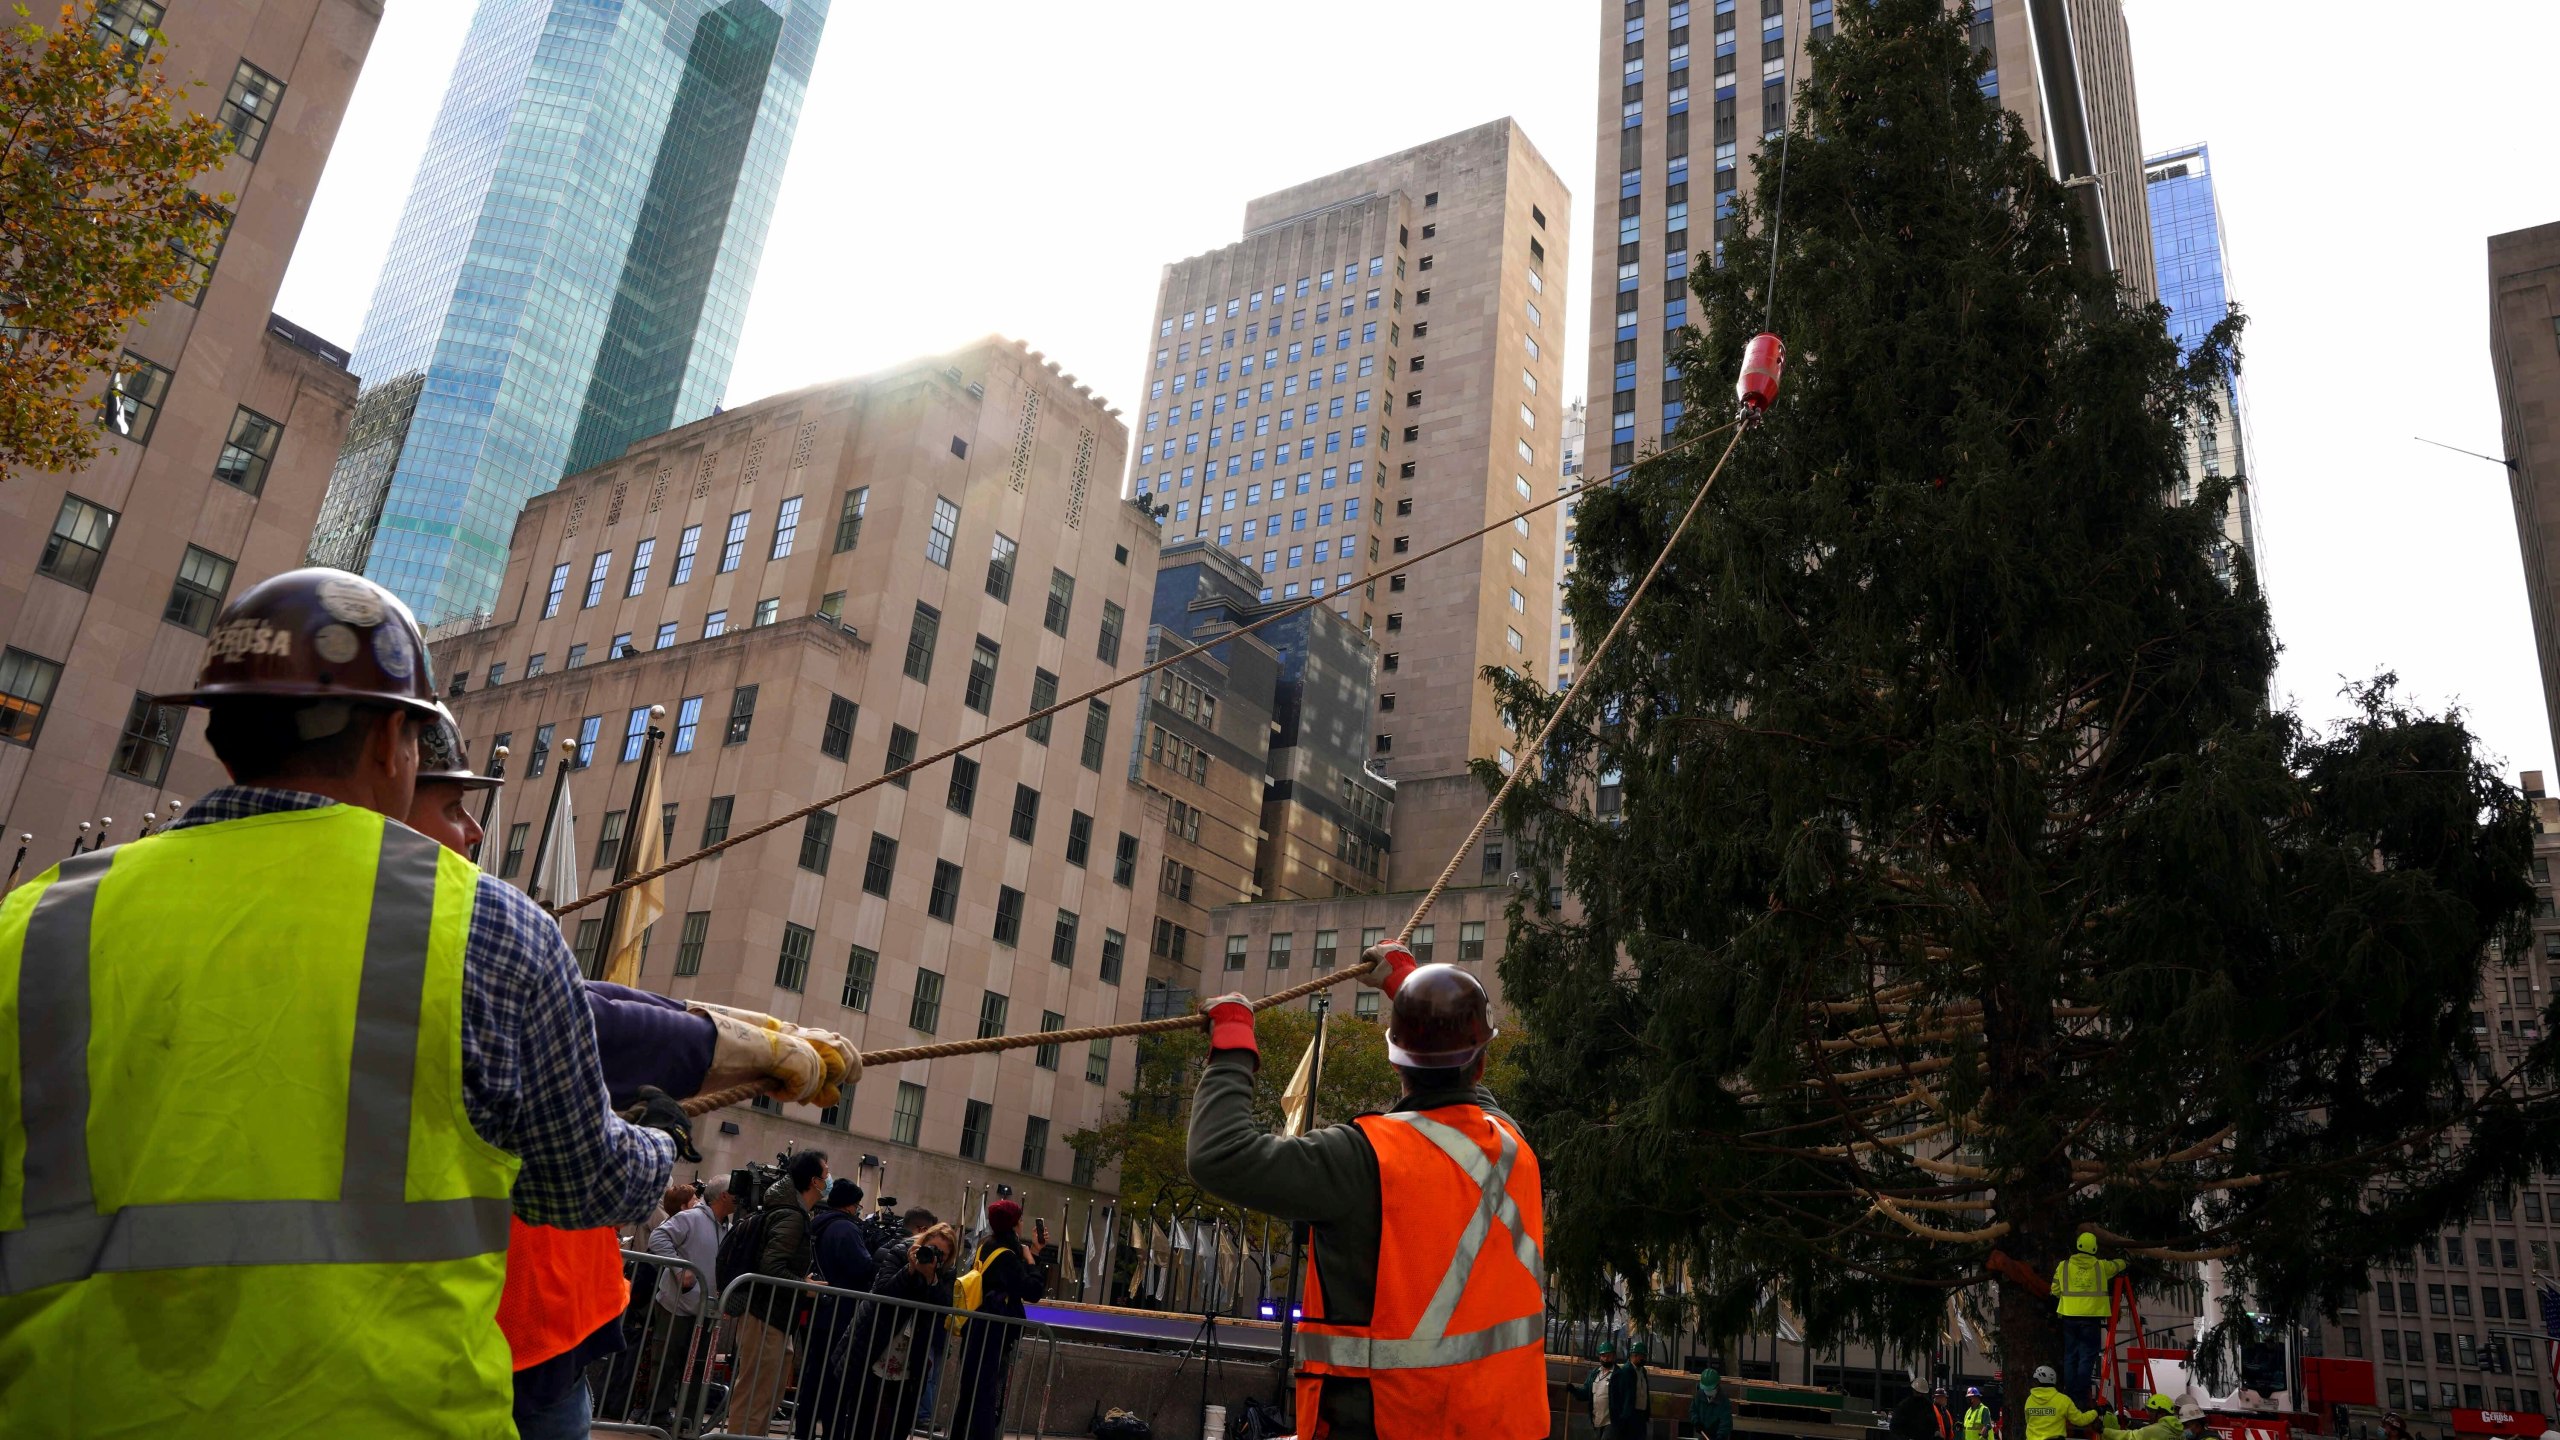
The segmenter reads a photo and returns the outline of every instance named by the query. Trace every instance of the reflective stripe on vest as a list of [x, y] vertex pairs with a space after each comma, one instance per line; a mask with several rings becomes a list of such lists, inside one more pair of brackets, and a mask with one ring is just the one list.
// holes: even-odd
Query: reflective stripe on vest
[[2106, 1290], [2101, 1263], [2098, 1257], [2076, 1254], [2063, 1261], [2061, 1295], [2074, 1298], [2105, 1298]]
[[358, 987], [340, 1199], [137, 1204], [98, 1214], [90, 1163], [91, 928], [99, 887], [120, 850], [92, 852], [66, 861], [38, 899], [25, 927], [19, 975], [18, 1020], [24, 1150], [23, 1229], [0, 1232], [0, 1297], [109, 1272], [232, 1266], [424, 1263], [492, 1254], [505, 1249], [509, 1204], [503, 1196], [408, 1202], [410, 1131], [430, 928], [437, 893], [439, 846], [404, 826], [384, 823]]
[[1509, 1126], [1487, 1117], [1499, 1143], [1498, 1158], [1488, 1160], [1480, 1146], [1459, 1130], [1417, 1112], [1396, 1112], [1371, 1118], [1407, 1125], [1450, 1159], [1480, 1188], [1477, 1203], [1460, 1235], [1455, 1251], [1410, 1338], [1382, 1339], [1367, 1335], [1331, 1333], [1312, 1320], [1299, 1331], [1306, 1361], [1349, 1370], [1423, 1369], [1465, 1364], [1533, 1344], [1544, 1345], [1544, 1310], [1454, 1337], [1446, 1334], [1492, 1225], [1499, 1222], [1511, 1236], [1513, 1253], [1539, 1286], [1543, 1286], [1543, 1263], [1538, 1238], [1530, 1234], [1508, 1186], [1521, 1148]]

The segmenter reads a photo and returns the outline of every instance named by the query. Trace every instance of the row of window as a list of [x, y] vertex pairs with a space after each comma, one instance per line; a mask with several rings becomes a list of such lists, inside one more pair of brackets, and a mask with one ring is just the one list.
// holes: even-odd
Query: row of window
[[[1460, 923], [1456, 961], [1475, 962], [1485, 959], [1486, 921], [1468, 921]], [[1314, 971], [1321, 973], [1335, 967], [1339, 944], [1337, 929], [1319, 929], [1312, 933], [1312, 956]], [[1294, 932], [1275, 932], [1266, 939], [1266, 969], [1283, 970], [1294, 964]], [[1417, 926], [1409, 944], [1417, 963], [1430, 964], [1436, 949], [1436, 924]], [[1223, 967], [1229, 972], [1246, 970], [1251, 938], [1240, 934], [1227, 936]], [[1368, 927], [1361, 932], [1360, 946], [1364, 951], [1385, 939], [1384, 927]], [[1498, 849], [1488, 846], [1488, 854], [1495, 854], [1498, 869]]]
[[[0, 741], [34, 747], [60, 681], [63, 664], [15, 647], [0, 648]], [[155, 787], [164, 779], [186, 718], [186, 707], [158, 703], [148, 692], [136, 692], [123, 722], [111, 764], [113, 773]]]
[[[1301, 276], [1292, 286], [1286, 282], [1272, 286], [1268, 293], [1269, 304], [1276, 311], [1291, 298], [1307, 298], [1311, 292], [1321, 295], [1335, 288], [1337, 273], [1329, 269], [1314, 276]], [[1175, 334], [1177, 322], [1181, 331], [1190, 332], [1203, 323], [1215, 324], [1220, 317], [1219, 307], [1213, 303], [1204, 309], [1184, 312], [1178, 320], [1170, 314], [1160, 321], [1160, 335], [1169, 338]], [[1224, 304], [1223, 317], [1231, 320], [1245, 313], [1258, 313], [1264, 308], [1265, 294], [1258, 289], [1249, 296], [1231, 297]], [[1364, 273], [1360, 261], [1346, 262], [1339, 272], [1340, 283], [1347, 291]], [[1372, 256], [1366, 263], [1365, 275], [1374, 278], [1384, 274], [1385, 256]]]
[[[2479, 1383], [2464, 1383], [2458, 1387], [2453, 1381], [2438, 1382], [2431, 1404], [2429, 1381], [2387, 1378], [2384, 1398], [2391, 1408], [2423, 1413], [2433, 1408], [2453, 1409], [2458, 1408], [2487, 1409], [2492, 1392]], [[2494, 1388], [2495, 1409], [2511, 1413], [2540, 1414], [2540, 1392], [2530, 1388], [2521, 1390], [2503, 1386]]]

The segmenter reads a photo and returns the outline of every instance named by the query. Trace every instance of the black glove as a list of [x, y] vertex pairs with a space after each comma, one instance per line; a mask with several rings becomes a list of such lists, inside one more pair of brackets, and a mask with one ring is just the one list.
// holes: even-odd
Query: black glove
[[690, 1119], [679, 1102], [656, 1086], [645, 1086], [636, 1091], [638, 1115], [634, 1124], [663, 1131], [674, 1139], [678, 1157], [689, 1163], [701, 1163], [702, 1157], [690, 1140]]

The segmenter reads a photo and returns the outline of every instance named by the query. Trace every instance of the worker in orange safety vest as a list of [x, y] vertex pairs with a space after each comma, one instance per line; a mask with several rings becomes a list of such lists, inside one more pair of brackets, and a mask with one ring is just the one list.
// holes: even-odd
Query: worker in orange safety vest
[[1486, 992], [1473, 975], [1449, 965], [1419, 966], [1400, 942], [1371, 948], [1362, 982], [1383, 990], [1393, 1006], [1387, 1049], [1405, 1093], [1392, 1109], [1291, 1139], [1262, 1133], [1251, 1115], [1258, 1053], [1251, 1006], [1238, 994], [1208, 1001], [1212, 1053], [1194, 1104], [1188, 1147], [1189, 1172], [1203, 1188], [1225, 1200], [1311, 1225], [1311, 1261], [1299, 1332], [1304, 1348], [1295, 1386], [1297, 1432], [1310, 1440], [1513, 1440], [1549, 1434], [1544, 1336], [1542, 1216], [1538, 1161], [1517, 1126], [1480, 1084], [1492, 1029]]

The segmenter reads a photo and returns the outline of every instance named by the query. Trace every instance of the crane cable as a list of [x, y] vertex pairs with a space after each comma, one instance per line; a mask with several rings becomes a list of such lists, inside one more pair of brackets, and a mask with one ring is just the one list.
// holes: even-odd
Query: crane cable
[[[1708, 492], [1715, 487], [1715, 481], [1725, 470], [1725, 461], [1733, 460], [1733, 452], [1740, 446], [1744, 431], [1759, 415], [1748, 410], [1732, 420], [1666, 446], [1645, 459], [1659, 459], [1663, 456], [1670, 456], [1730, 430], [1734, 437], [1725, 442], [1725, 451], [1715, 458], [1715, 469], [1708, 470], [1708, 477], [1697, 489], [1697, 495], [1690, 496], [1690, 505], [1679, 517], [1679, 521], [1654, 557], [1654, 561], [1626, 598], [1626, 605], [1618, 608], [1618, 618], [1611, 620], [1608, 632], [1600, 636], [1600, 645], [1595, 647], [1568, 687], [1564, 687], [1564, 696], [1546, 716], [1546, 723], [1539, 725], [1539, 736], [1522, 754], [1526, 757], [1503, 777], [1503, 783], [1496, 789], [1481, 815], [1477, 815], [1475, 824], [1446, 864], [1416, 907], [1395, 938], [1400, 943], [1413, 939], [1413, 931], [1446, 890], [1459, 869], [1459, 861], [1464, 861], [1470, 848], [1474, 848], [1495, 816], [1503, 809], [1503, 799], [1508, 799], [1529, 759], [1546, 753], [1546, 743], [1582, 692], [1582, 684], [1589, 682], [1593, 672], [1600, 668], [1600, 661], [1608, 658], [1608, 652], [1638, 607], [1664, 567], [1672, 560], [1672, 551], [1676, 551], [1708, 499]], [[757, 835], [763, 835], [820, 810], [828, 810], [855, 796], [894, 779], [901, 779], [927, 766], [933, 766], [975, 746], [981, 746], [988, 741], [1052, 715], [1116, 689], [1173, 664], [1215, 646], [1268, 625], [1274, 620], [1282, 620], [1327, 600], [1319, 594], [1297, 605], [1291, 605], [1235, 630], [1227, 630], [1217, 638], [1173, 653], [1143, 669], [1119, 678], [1066, 700], [1023, 717], [1011, 724], [963, 742], [896, 770], [867, 781], [832, 797], [794, 811], [727, 839], [684, 857], [621, 881], [615, 881], [611, 886], [567, 903], [553, 911], [553, 915], [566, 915], [573, 910], [578, 910], [624, 889], [629, 889], [688, 866], [745, 840], [752, 840]], [[1111, 1025], [1084, 1025], [1073, 1030], [1036, 1030], [1026, 1035], [984, 1035], [966, 1040], [941, 1040], [931, 1045], [901, 1045], [888, 1051], [869, 1051], [863, 1054], [863, 1069], [878, 1066], [896, 1066], [907, 1061], [932, 1061], [949, 1056], [976, 1056], [993, 1051], [1019, 1051], [1032, 1045], [1072, 1045], [1080, 1040], [1113, 1040], [1121, 1035], [1161, 1035], [1172, 1030], [1206, 1030], [1209, 1015], [1163, 1015], [1155, 1020], [1122, 1020]], [[1371, 964], [1366, 961], [1358, 961], [1301, 981], [1252, 1002], [1255, 1011], [1267, 1010], [1331, 987], [1366, 973]], [[753, 1081], [753, 1084], [744, 1084], [710, 1094], [697, 1094], [684, 1102], [685, 1115], [708, 1115], [712, 1110], [748, 1102], [761, 1094], [772, 1094], [768, 1081]], [[1582, 495], [1582, 489], [1570, 489], [1555, 497], [1516, 513], [1513, 517], [1493, 523], [1430, 551], [1424, 551], [1405, 563], [1405, 567], [1431, 558], [1487, 535], [1520, 518], [1525, 518], [1575, 495]], [[1613, 470], [1600, 484], [1616, 484], [1636, 471], [1636, 466], [1629, 464]], [[1389, 571], [1376, 571], [1355, 584], [1373, 581]]]

